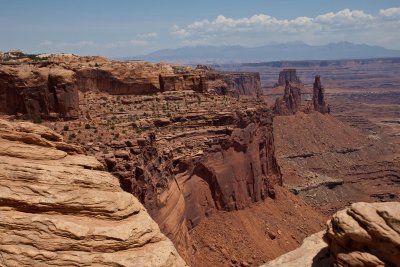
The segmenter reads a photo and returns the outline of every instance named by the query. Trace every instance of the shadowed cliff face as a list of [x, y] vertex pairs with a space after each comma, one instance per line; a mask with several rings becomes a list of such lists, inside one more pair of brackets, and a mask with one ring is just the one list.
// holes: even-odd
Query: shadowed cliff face
[[261, 85], [259, 73], [243, 72], [210, 72], [205, 74], [204, 81], [206, 85], [207, 91], [221, 95], [225, 95], [236, 96], [240, 95], [249, 96], [257, 96], [257, 97], [261, 95]]
[[75, 74], [71, 71], [55, 66], [51, 67], [43, 66], [26, 65], [22, 66], [0, 66], [0, 111], [9, 114], [25, 114], [29, 119], [62, 117], [65, 118], [78, 118], [79, 102], [78, 90], [75, 84]]
[[[229, 120], [225, 120], [225, 129], [218, 132], [219, 136], [195, 155], [175, 158], [172, 153], [162, 155], [157, 151], [155, 143], [151, 141], [151, 137], [145, 142], [142, 153], [139, 157], [139, 161], [133, 172], [117, 171], [121, 168], [117, 164], [110, 169], [120, 178], [124, 189], [138, 197], [158, 224], [163, 232], [172, 240], [183, 257], [190, 263], [193, 259], [192, 243], [189, 231], [197, 226], [202, 219], [210, 215], [216, 210], [227, 211], [241, 210], [249, 207], [252, 203], [259, 202], [269, 197], [274, 198], [275, 194], [274, 185], [282, 185], [281, 174], [274, 155], [274, 145], [272, 131], [272, 114], [267, 108], [248, 112], [237, 113]], [[193, 134], [201, 134], [205, 138], [209, 135], [199, 131]]]

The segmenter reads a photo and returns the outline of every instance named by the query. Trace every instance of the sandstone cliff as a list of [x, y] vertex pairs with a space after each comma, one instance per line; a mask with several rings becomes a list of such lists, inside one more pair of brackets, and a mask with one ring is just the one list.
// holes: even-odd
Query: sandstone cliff
[[12, 115], [22, 114], [31, 119], [47, 118], [54, 119], [61, 117], [66, 119], [77, 118], [79, 109], [78, 90], [82, 92], [104, 92], [114, 95], [139, 95], [160, 93], [168, 91], [180, 91], [191, 90], [201, 93], [236, 96], [240, 95], [257, 96], [261, 95], [261, 88], [260, 77], [258, 73], [220, 72], [209, 68], [200, 68], [194, 69], [190, 67], [165, 64], [156, 64], [140, 61], [118, 62], [99, 57], [81, 57], [73, 55], [35, 55], [34, 61], [21, 52], [18, 59], [7, 62], [3, 62], [0, 66], [0, 112]]
[[[173, 240], [181, 254], [188, 260], [193, 259], [193, 254], [189, 232], [193, 228], [199, 224], [201, 220], [216, 210], [229, 211], [239, 210], [248, 207], [253, 203], [261, 201], [269, 197], [275, 198], [274, 185], [282, 185], [281, 175], [274, 156], [274, 146], [272, 132], [272, 114], [266, 108], [244, 112], [217, 114], [213, 117], [205, 114], [207, 120], [212, 121], [217, 129], [213, 129], [188, 132], [181, 136], [177, 135], [172, 139], [191, 140], [199, 139], [198, 143], [190, 142], [199, 152], [191, 155], [178, 157], [170, 152], [160, 151], [160, 145], [164, 142], [163, 138], [151, 137], [143, 141], [140, 154], [136, 157], [128, 153], [125, 160], [110, 159], [105, 156], [105, 161], [109, 163], [110, 170], [121, 179], [121, 183], [126, 191], [131, 192], [139, 198], [159, 225], [164, 233]], [[189, 128], [204, 119], [200, 114], [190, 120], [182, 117], [172, 118], [167, 127], [184, 126]], [[128, 161], [135, 158], [136, 166], [129, 171], [125, 168]]]
[[171, 243], [159, 230], [158, 226], [149, 216], [144, 208], [134, 196], [122, 191], [117, 178], [102, 170], [102, 165], [95, 158], [83, 155], [80, 147], [64, 143], [61, 136], [45, 127], [27, 123], [10, 123], [0, 119], [0, 265], [5, 266], [161, 266], [186, 266]]
[[[142, 202], [165, 234], [173, 241], [181, 255], [189, 262], [195, 253], [190, 232], [197, 227], [202, 220], [218, 210], [222, 212], [242, 210], [252, 205], [275, 197], [275, 186], [282, 184], [279, 168], [274, 157], [274, 143], [272, 133], [272, 113], [261, 100], [252, 98], [237, 98], [196, 93], [192, 91], [168, 91], [161, 94], [142, 96], [135, 95], [117, 96], [102, 94], [87, 93], [82, 100], [82, 111], [92, 113], [89, 119], [82, 118], [76, 122], [45, 122], [58, 130], [69, 128], [63, 131], [65, 136], [77, 135], [72, 140], [84, 146], [88, 152], [96, 156], [119, 179], [124, 190], [133, 194]], [[111, 109], [109, 102], [124, 110]], [[97, 132], [93, 141], [93, 131]], [[87, 123], [89, 127], [83, 127]]]
[[261, 94], [261, 87], [260, 78], [258, 73], [248, 73], [226, 72], [216, 71], [212, 69], [200, 68], [194, 69], [184, 66], [173, 66], [166, 64], [155, 64], [144, 62], [115, 62], [109, 61], [94, 65], [93, 64], [83, 67], [79, 64], [73, 68], [77, 75], [78, 79], [78, 87], [83, 91], [98, 91], [121, 95], [132, 94], [151, 94], [168, 91], [177, 91], [192, 90], [201, 93], [209, 93], [223, 95], [242, 95], [257, 96]]
[[111, 94], [122, 95], [132, 94], [136, 95], [141, 94], [153, 94], [161, 91], [160, 77], [174, 75], [172, 67], [165, 64], [153, 64], [145, 62], [114, 62], [110, 61], [83, 63], [79, 63], [81, 59], [75, 63], [71, 63], [67, 66], [74, 70], [77, 76], [77, 86], [82, 92], [93, 91], [107, 92]]
[[261, 85], [259, 73], [245, 72], [225, 72], [209, 70], [202, 73], [204, 74], [203, 82], [205, 85], [205, 91], [208, 92], [220, 95], [225, 95], [236, 96], [241, 95], [257, 97], [261, 95]]
[[55, 118], [59, 117], [68, 118], [77, 118], [78, 114], [79, 104], [78, 90], [76, 86], [76, 77], [74, 72], [65, 69], [57, 66], [35, 65], [26, 64], [22, 65], [0, 65], [0, 111], [9, 114], [26, 114], [30, 119], [45, 118]]
[[301, 84], [301, 80], [298, 78], [296, 69], [283, 69], [279, 74], [278, 82], [277, 82], [276, 86], [284, 86], [286, 83], [287, 82], [294, 84]]

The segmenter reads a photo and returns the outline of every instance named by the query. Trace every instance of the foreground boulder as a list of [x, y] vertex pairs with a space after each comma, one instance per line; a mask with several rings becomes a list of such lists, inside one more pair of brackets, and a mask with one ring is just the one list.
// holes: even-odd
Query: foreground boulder
[[44, 127], [28, 123], [10, 123], [0, 119], [0, 266], [7, 266], [101, 266], [185, 266], [170, 240], [160, 233], [159, 228], [136, 198], [121, 190], [118, 180], [110, 174], [101, 170], [102, 166], [95, 158], [83, 155], [79, 147], [64, 143], [59, 135]]
[[329, 251], [327, 245], [323, 239], [324, 232], [322, 231], [305, 238], [301, 246], [297, 249], [283, 255], [272, 261], [271, 261], [261, 267], [306, 267], [312, 266], [327, 267], [331, 265], [331, 261], [329, 257]]
[[361, 202], [353, 204], [349, 207], [336, 213], [328, 223], [328, 227], [325, 234], [321, 232], [305, 239], [301, 247], [278, 258], [262, 266], [265, 267], [276, 267], [283, 266], [287, 267], [294, 266], [299, 267], [322, 266], [349, 267], [390, 266], [400, 267], [400, 202], [372, 203], [365, 203]]
[[328, 224], [328, 229], [326, 235], [329, 245], [330, 252], [334, 259], [336, 266], [400, 266], [400, 203], [396, 202], [389, 202], [387, 203], [356, 203], [344, 210], [337, 212], [332, 218]]

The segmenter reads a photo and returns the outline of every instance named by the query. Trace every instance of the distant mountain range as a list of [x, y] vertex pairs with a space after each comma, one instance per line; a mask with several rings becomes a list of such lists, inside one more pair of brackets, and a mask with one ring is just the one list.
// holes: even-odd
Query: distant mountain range
[[157, 62], [186, 63], [204, 63], [209, 64], [224, 63], [264, 62], [267, 61], [293, 60], [324, 60], [347, 59], [379, 58], [390, 57], [400, 57], [400, 50], [392, 50], [377, 46], [373, 46], [362, 44], [355, 44], [348, 42], [330, 43], [332, 44], [314, 46], [299, 42], [294, 43], [280, 44], [273, 44], [257, 47], [229, 46], [190, 46], [174, 49], [168, 49], [160, 50], [143, 56], [123, 58], [126, 59], [140, 59], [148, 61]]

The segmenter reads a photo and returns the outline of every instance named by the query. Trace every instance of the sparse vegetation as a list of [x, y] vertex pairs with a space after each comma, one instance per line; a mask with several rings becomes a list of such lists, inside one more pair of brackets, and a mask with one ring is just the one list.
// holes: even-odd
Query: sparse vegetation
[[33, 119], [33, 123], [37, 124], [41, 124], [43, 122], [41, 117], [39, 116], [38, 116]]

